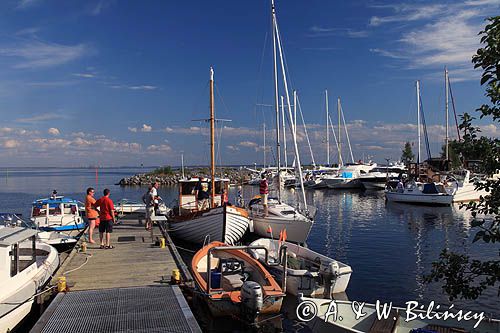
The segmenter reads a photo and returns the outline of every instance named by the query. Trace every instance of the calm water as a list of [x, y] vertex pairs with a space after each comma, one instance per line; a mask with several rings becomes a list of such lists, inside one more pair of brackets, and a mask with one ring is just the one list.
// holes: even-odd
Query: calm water
[[[354, 271], [347, 292], [348, 299], [374, 303], [377, 299], [385, 302], [392, 301], [396, 305], [404, 305], [405, 301], [416, 300], [427, 303], [433, 300], [441, 304], [449, 304], [438, 285], [427, 285], [422, 283], [422, 275], [429, 272], [432, 262], [436, 260], [443, 247], [464, 252], [475, 258], [485, 259], [498, 258], [499, 246], [471, 242], [475, 231], [470, 229], [471, 214], [456, 207], [428, 207], [399, 204], [386, 204], [381, 192], [316, 190], [307, 192], [308, 203], [319, 208], [307, 245], [314, 250], [351, 265]], [[85, 189], [90, 186], [96, 187], [99, 194], [105, 187], [110, 188], [113, 201], [125, 198], [139, 201], [145, 189], [137, 187], [122, 187], [115, 185], [120, 179], [138, 172], [149, 171], [145, 169], [109, 169], [99, 170], [96, 184], [95, 169], [10, 169], [0, 171], [0, 211], [21, 213], [25, 216], [29, 215], [30, 203], [35, 199], [48, 196], [54, 188], [62, 195], [83, 200]], [[499, 300], [495, 290], [491, 289], [476, 301], [454, 301], [455, 307], [485, 312], [500, 318]], [[160, 188], [159, 193], [167, 204], [173, 203], [178, 192], [175, 187]], [[243, 193], [246, 199], [257, 193], [258, 188], [245, 187]], [[285, 200], [295, 201], [295, 192], [285, 191]], [[230, 192], [230, 200], [234, 198], [236, 191], [233, 187]]]

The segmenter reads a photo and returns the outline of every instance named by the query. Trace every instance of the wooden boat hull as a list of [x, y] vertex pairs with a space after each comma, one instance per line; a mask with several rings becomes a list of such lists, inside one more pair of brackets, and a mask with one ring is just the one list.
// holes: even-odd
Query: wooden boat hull
[[249, 224], [248, 216], [245, 210], [234, 206], [226, 206], [224, 207], [217, 207], [206, 211], [189, 219], [182, 220], [169, 217], [169, 233], [174, 237], [195, 244], [203, 244], [208, 235], [210, 241], [220, 241], [232, 245], [238, 243], [248, 228]]
[[387, 201], [407, 203], [417, 204], [434, 205], [451, 205], [453, 201], [453, 196], [448, 194], [430, 194], [412, 193], [414, 194], [407, 193], [403, 193], [387, 191], [386, 190], [385, 194]]
[[[222, 283], [219, 287], [208, 290], [208, 273], [214, 273], [220, 261], [224, 259], [236, 259], [243, 263], [245, 272], [249, 272], [248, 280], [258, 284], [262, 290], [262, 297], [263, 302], [261, 310], [254, 314], [272, 314], [280, 312], [283, 298], [285, 295], [280, 287], [273, 277], [260, 262], [242, 250], [227, 248], [229, 250], [210, 252], [214, 247], [221, 248], [228, 246], [220, 242], [213, 242], [198, 251], [192, 259], [191, 268], [196, 285], [200, 292], [196, 294], [203, 299], [207, 304], [212, 315], [216, 317], [227, 316], [235, 316], [241, 318], [247, 309], [242, 298], [242, 290], [245, 285], [237, 286], [229, 286]], [[208, 256], [210, 253], [210, 271], [208, 268]], [[230, 276], [221, 274], [221, 278]]]

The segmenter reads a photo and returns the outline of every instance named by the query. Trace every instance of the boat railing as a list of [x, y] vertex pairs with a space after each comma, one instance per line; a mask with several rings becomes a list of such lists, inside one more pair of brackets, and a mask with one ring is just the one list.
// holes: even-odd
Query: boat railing
[[244, 250], [248, 252], [250, 250], [264, 250], [265, 256], [265, 261], [266, 265], [271, 266], [276, 266], [283, 265], [283, 282], [282, 289], [284, 294], [286, 291], [286, 281], [287, 259], [287, 246], [283, 244], [280, 248], [278, 261], [269, 262], [269, 256], [268, 249], [263, 246], [255, 246], [219, 246], [210, 248], [207, 253], [207, 288], [206, 292], [209, 296], [216, 293], [211, 291], [211, 256], [213, 252], [220, 251]]

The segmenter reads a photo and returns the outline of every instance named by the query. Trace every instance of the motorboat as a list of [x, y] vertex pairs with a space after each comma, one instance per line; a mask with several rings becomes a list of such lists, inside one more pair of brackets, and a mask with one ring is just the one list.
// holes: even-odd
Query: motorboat
[[480, 179], [471, 178], [471, 174], [469, 170], [461, 170], [445, 177], [444, 181], [446, 190], [448, 193], [453, 195], [453, 203], [467, 203], [473, 201], [479, 201], [481, 197], [486, 197], [489, 193], [484, 189], [480, 189], [476, 188], [476, 181], [480, 184], [484, 181]]
[[248, 322], [253, 323], [258, 315], [275, 314], [280, 312], [283, 298], [285, 294], [282, 288], [265, 267], [261, 263], [246, 252], [252, 249], [260, 249], [264, 252], [268, 251], [263, 247], [229, 246], [220, 242], [212, 242], [201, 249], [194, 255], [191, 265], [192, 273], [198, 289], [198, 295], [206, 302], [211, 313], [214, 317], [229, 316], [235, 316], [239, 318], [244, 318]]
[[43, 241], [52, 245], [58, 245], [64, 243], [69, 243], [76, 242], [75, 237], [68, 237], [65, 233], [77, 230], [82, 230], [87, 226], [80, 214], [80, 206], [78, 201], [64, 196], [57, 196], [55, 197], [45, 198], [36, 200], [32, 203], [31, 214], [31, 220], [39, 231], [38, 237]]
[[[124, 198], [118, 201], [114, 204], [115, 210], [118, 214], [122, 215], [139, 214], [146, 214], [146, 205], [143, 203], [127, 199]], [[156, 215], [168, 215], [169, 209], [164, 202], [160, 199], [158, 204], [158, 208], [156, 210]]]
[[401, 182], [395, 187], [388, 187], [385, 191], [385, 196], [387, 201], [415, 204], [434, 205], [452, 205], [454, 195], [448, 192], [443, 184], [439, 182], [425, 183], [410, 181], [405, 185]]
[[[308, 248], [295, 244], [275, 239], [261, 238], [251, 243], [250, 246], [258, 246], [265, 247], [268, 252], [268, 261], [276, 264], [279, 260], [280, 249], [282, 245], [287, 245], [287, 263], [286, 292], [296, 296], [302, 294], [309, 297], [332, 298], [334, 294], [345, 292], [351, 276], [352, 268], [348, 265], [318, 253]], [[266, 266], [272, 275], [277, 277], [277, 283], [282, 283], [281, 279], [283, 267], [281, 264], [276, 266]], [[261, 262], [266, 265], [265, 254], [264, 250], [251, 250]]]
[[358, 189], [362, 188], [362, 184], [360, 180], [361, 175], [368, 173], [370, 171], [378, 165], [374, 163], [367, 164], [361, 163], [349, 163], [344, 167], [340, 168], [338, 175], [334, 176], [325, 177], [324, 181], [328, 188], [335, 189]]
[[42, 292], [50, 280], [53, 274], [59, 265], [59, 258], [57, 250], [48, 244], [37, 241], [37, 230], [10, 224], [5, 221], [0, 224], [0, 333], [9, 332], [16, 328], [30, 312], [35, 300], [36, 294]]
[[364, 173], [360, 175], [359, 179], [363, 186], [367, 190], [384, 190], [388, 181], [393, 180], [400, 178], [405, 174], [406, 170], [405, 166], [400, 164], [394, 164], [396, 165], [380, 166], [376, 167], [371, 170], [367, 173]]
[[[300, 297], [299, 300], [315, 315], [306, 323], [313, 332], [321, 333], [332, 332], [340, 333], [353, 332], [357, 333], [370, 332], [412, 332], [429, 333], [433, 332], [452, 333], [462, 333], [466, 332], [491, 333], [500, 331], [500, 320], [485, 318], [476, 326], [478, 319], [466, 320], [458, 320], [458, 316], [455, 318], [451, 317], [445, 320], [443, 316], [436, 316], [436, 311], [430, 315], [426, 311], [414, 309], [409, 312], [407, 308], [393, 307], [386, 310], [387, 317], [382, 315], [383, 304], [370, 304], [362, 302], [355, 304], [350, 301], [323, 299]], [[365, 314], [359, 317], [354, 309], [359, 309]], [[415, 316], [413, 320], [406, 320], [409, 315]], [[456, 313], [460, 310], [450, 309], [451, 313]], [[438, 312], [448, 311], [441, 307]], [[412, 301], [419, 305], [417, 301]], [[363, 304], [362, 309], [359, 305]], [[299, 312], [299, 316], [303, 313]]]
[[315, 209], [309, 206], [307, 213], [303, 213], [297, 208], [279, 201], [276, 197], [271, 197], [268, 199], [267, 210], [267, 215], [260, 196], [256, 196], [250, 201], [248, 206], [249, 216], [251, 220], [251, 231], [256, 234], [262, 237], [272, 238], [285, 229], [290, 242], [305, 243], [307, 239], [314, 222]]

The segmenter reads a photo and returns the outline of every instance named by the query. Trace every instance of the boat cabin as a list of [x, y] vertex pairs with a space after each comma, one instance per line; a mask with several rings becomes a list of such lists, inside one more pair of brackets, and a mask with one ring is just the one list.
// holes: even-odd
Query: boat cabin
[[0, 283], [6, 282], [11, 278], [24, 271], [32, 265], [36, 263], [37, 252], [36, 245], [36, 240], [37, 230], [20, 227], [0, 227]]
[[[190, 178], [190, 179], [179, 180], [179, 215], [196, 212], [210, 208], [211, 200], [211, 180], [207, 178]], [[216, 207], [220, 206], [227, 201], [229, 185], [229, 179], [215, 179], [215, 195], [214, 202]], [[206, 192], [200, 195], [200, 191]], [[205, 199], [201, 199], [204, 197], [205, 195]]]
[[40, 199], [32, 202], [31, 219], [40, 227], [46, 227], [53, 224], [57, 224], [64, 225], [63, 221], [64, 217], [74, 218], [79, 216], [79, 208], [78, 201], [70, 198], [60, 197]]

